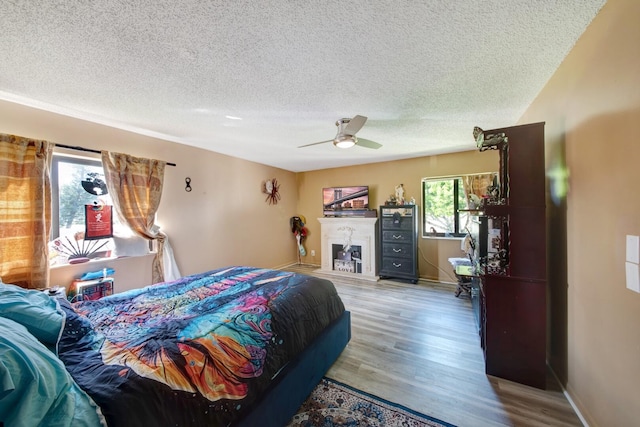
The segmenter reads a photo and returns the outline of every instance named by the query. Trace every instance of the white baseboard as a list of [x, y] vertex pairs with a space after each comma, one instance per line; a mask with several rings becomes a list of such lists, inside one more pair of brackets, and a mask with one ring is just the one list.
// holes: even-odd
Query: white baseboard
[[308, 267], [316, 268], [320, 268], [320, 265], [311, 263], [302, 263], [295, 262], [291, 263], [288, 263], [272, 269], [280, 269], [287, 268], [295, 266]]
[[584, 427], [589, 427], [589, 425], [579, 409], [571, 397], [567, 390], [566, 390], [553, 369], [549, 365], [549, 368], [557, 382], [560, 386], [564, 395], [567, 399], [576, 414]]

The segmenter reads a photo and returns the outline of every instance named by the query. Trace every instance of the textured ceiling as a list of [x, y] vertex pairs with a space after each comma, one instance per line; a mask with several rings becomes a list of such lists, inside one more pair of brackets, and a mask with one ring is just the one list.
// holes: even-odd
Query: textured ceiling
[[[600, 9], [606, 0], [476, 0], [301, 1], [111, 0], [97, 1], [33, 0], [3, 0], [0, 39], [0, 98], [294, 171], [303, 171], [474, 149], [472, 130], [476, 125], [487, 129], [515, 124]], [[357, 147], [339, 150], [330, 143], [303, 148], [297, 146], [334, 138], [337, 119], [358, 114], [370, 118], [357, 136], [384, 144], [379, 150]]]

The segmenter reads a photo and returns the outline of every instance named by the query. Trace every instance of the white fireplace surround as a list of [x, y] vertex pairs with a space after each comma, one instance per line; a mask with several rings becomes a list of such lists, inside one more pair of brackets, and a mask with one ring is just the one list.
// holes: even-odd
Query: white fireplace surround
[[[325, 217], [317, 219], [321, 225], [321, 272], [343, 276], [357, 276], [358, 278], [376, 281], [378, 280], [376, 264], [377, 232], [377, 218], [349, 217]], [[332, 248], [334, 244], [341, 245], [359, 246], [361, 248], [362, 268], [361, 273], [356, 273], [342, 272], [334, 270], [333, 259], [333, 252]]]

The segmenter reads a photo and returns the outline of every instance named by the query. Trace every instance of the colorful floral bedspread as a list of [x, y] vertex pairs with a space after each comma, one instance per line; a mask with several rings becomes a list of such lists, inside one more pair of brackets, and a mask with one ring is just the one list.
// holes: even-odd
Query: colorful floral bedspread
[[227, 425], [241, 417], [268, 386], [273, 377], [345, 309], [332, 283], [326, 280], [282, 271], [244, 267], [229, 267], [187, 277], [175, 281], [117, 294], [98, 300], [63, 305], [66, 315], [65, 327], [58, 346], [61, 358], [76, 381], [100, 406], [110, 426], [133, 425]]

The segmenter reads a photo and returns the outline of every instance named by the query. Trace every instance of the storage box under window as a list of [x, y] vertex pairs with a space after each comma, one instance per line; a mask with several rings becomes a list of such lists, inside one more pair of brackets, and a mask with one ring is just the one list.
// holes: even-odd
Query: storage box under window
[[109, 277], [100, 279], [83, 281], [79, 280], [75, 280], [71, 285], [67, 296], [68, 300], [72, 302], [93, 300], [97, 300], [105, 296], [112, 295], [114, 288], [114, 279]]

